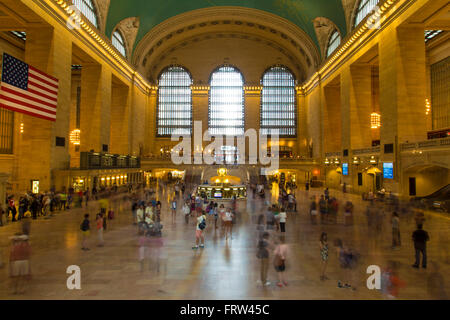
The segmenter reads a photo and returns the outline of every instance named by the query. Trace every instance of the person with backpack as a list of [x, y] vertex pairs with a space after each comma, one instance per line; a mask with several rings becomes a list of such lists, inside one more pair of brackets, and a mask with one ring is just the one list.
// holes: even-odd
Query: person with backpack
[[80, 228], [82, 232], [82, 250], [90, 250], [87, 245], [87, 240], [90, 234], [90, 227], [89, 214], [85, 214], [84, 216], [84, 220], [82, 222], [80, 226]]
[[192, 248], [196, 251], [199, 247], [199, 242], [200, 244], [200, 248], [204, 249], [204, 243], [205, 241], [203, 233], [206, 228], [206, 216], [204, 211], [200, 212], [198, 212], [196, 230], [196, 245]]

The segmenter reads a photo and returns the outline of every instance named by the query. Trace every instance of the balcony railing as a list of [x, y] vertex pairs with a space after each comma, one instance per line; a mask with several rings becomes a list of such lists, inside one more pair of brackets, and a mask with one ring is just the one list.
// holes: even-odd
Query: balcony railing
[[405, 143], [400, 145], [400, 150], [403, 151], [407, 151], [421, 149], [442, 148], [440, 147], [450, 146], [450, 137], [448, 138], [436, 139], [418, 142], [412, 143]]
[[381, 150], [380, 146], [375, 146], [375, 147], [360, 149], [358, 149], [352, 150], [353, 155], [357, 156], [358, 155], [374, 154], [378, 154], [382, 151]]

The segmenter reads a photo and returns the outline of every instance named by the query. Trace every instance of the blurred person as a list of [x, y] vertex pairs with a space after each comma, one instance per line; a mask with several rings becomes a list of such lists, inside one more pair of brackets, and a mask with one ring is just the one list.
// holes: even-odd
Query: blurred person
[[16, 234], [12, 239], [12, 244], [10, 254], [10, 275], [12, 280], [12, 284], [13, 294], [24, 294], [26, 289], [27, 284], [31, 277], [30, 261], [31, 251], [31, 247], [28, 240], [30, 238], [26, 235]]
[[320, 253], [321, 257], [322, 265], [320, 280], [325, 281], [323, 280], [328, 280], [328, 279], [325, 274], [326, 269], [327, 267], [329, 256], [329, 250], [328, 246], [327, 233], [323, 232], [322, 233], [320, 239]]
[[225, 239], [228, 240], [228, 237], [229, 235], [232, 240], [232, 236], [233, 218], [233, 213], [231, 212], [231, 208], [227, 208], [225, 214], [224, 218], [225, 228]]
[[89, 214], [85, 214], [84, 216], [84, 220], [82, 222], [80, 226], [80, 228], [82, 232], [82, 250], [90, 250], [87, 244], [89, 235], [90, 235], [90, 227]]
[[420, 256], [422, 253], [422, 268], [426, 269], [427, 265], [427, 259], [426, 244], [429, 240], [429, 233], [424, 230], [423, 229], [423, 225], [419, 224], [416, 231], [414, 231], [412, 235], [412, 239], [414, 243], [415, 253], [415, 263], [411, 266], [418, 269], [420, 265]]
[[354, 207], [352, 202], [351, 201], [347, 201], [345, 206], [344, 209], [344, 224], [347, 226], [353, 225], [353, 215]]
[[327, 201], [323, 195], [321, 195], [319, 202], [319, 209], [321, 216], [321, 224], [327, 224], [328, 220], [328, 205]]
[[175, 223], [176, 217], [177, 205], [177, 201], [175, 197], [174, 197], [171, 203], [172, 220], [173, 223]]
[[448, 297], [445, 286], [445, 280], [440, 270], [438, 263], [431, 261], [430, 263], [431, 267], [430, 269], [431, 273], [427, 276], [427, 290], [432, 299], [437, 300], [448, 300]]
[[103, 228], [104, 224], [104, 220], [103, 213], [101, 213], [97, 215], [96, 223], [97, 223], [98, 244], [97, 246], [99, 247], [103, 247], [104, 245], [103, 233], [104, 229]]
[[274, 230], [274, 226], [276, 222], [275, 220], [275, 216], [273, 210], [274, 210], [273, 207], [268, 207], [267, 211], [266, 212], [266, 230], [268, 231], [272, 231]]
[[200, 244], [200, 248], [204, 248], [204, 241], [205, 243], [204, 235], [204, 231], [206, 228], [206, 217], [204, 213], [205, 212], [198, 212], [197, 215], [196, 234], [196, 245], [192, 248], [195, 250], [199, 248], [199, 244]]
[[285, 207], [281, 208], [279, 215], [279, 219], [280, 229], [281, 233], [285, 233], [286, 231], [286, 224], [287, 214], [285, 208], [283, 208]]
[[285, 238], [283, 234], [277, 242], [274, 252], [274, 266], [278, 276], [278, 281], [277, 286], [280, 287], [287, 286], [288, 284], [285, 278], [286, 262], [288, 250], [288, 246], [285, 242]]
[[145, 235], [145, 234], [144, 230], [139, 230], [138, 236], [139, 234], [138, 243], [138, 258], [140, 266], [140, 270], [141, 274], [144, 270], [144, 267], [145, 259], [147, 255], [147, 238]]
[[312, 200], [310, 204], [310, 214], [311, 222], [313, 225], [317, 224], [317, 216], [318, 212], [317, 208], [318, 206], [317, 201], [315, 196], [314, 196], [310, 199]]
[[183, 207], [183, 211], [185, 219], [186, 224], [190, 223], [189, 222], [189, 217], [191, 213], [191, 209], [189, 204], [190, 203], [186, 202]]
[[392, 225], [392, 249], [399, 249], [399, 248], [401, 245], [400, 233], [399, 224], [400, 223], [398, 214], [396, 213], [398, 212], [393, 212], [391, 221]]
[[258, 283], [264, 286], [266, 286], [270, 285], [270, 283], [267, 279], [269, 264], [269, 250], [272, 246], [269, 240], [269, 233], [265, 232], [264, 232], [262, 236], [258, 238], [257, 249], [257, 259], [259, 259], [261, 263], [260, 266], [260, 280], [258, 280]]
[[398, 297], [400, 288], [406, 287], [406, 283], [399, 278], [397, 270], [397, 263], [393, 261], [389, 261], [387, 266], [382, 272], [381, 281], [382, 289], [382, 293], [386, 295], [388, 299], [397, 299]]
[[334, 243], [336, 248], [337, 256], [342, 272], [342, 281], [338, 279], [338, 288], [351, 288], [356, 291], [356, 288], [352, 286], [351, 282], [351, 269], [353, 269], [356, 264], [357, 260], [357, 256], [349, 247], [345, 247], [341, 239], [336, 239]]

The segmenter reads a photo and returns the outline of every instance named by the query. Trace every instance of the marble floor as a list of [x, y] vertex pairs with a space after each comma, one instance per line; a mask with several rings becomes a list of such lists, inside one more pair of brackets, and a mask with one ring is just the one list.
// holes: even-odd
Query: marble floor
[[[355, 205], [354, 226], [344, 226], [342, 212], [336, 225], [311, 225], [308, 213], [309, 197], [322, 191], [297, 191], [298, 213], [288, 215], [286, 241], [289, 246], [286, 275], [289, 283], [287, 287], [280, 288], [275, 285], [276, 273], [271, 263], [269, 271], [270, 286], [264, 287], [256, 283], [259, 277], [259, 261], [256, 257], [256, 234], [255, 227], [256, 215], [263, 212], [264, 203], [260, 199], [243, 201], [238, 204], [239, 213], [232, 240], [225, 241], [222, 234], [209, 223], [206, 232], [206, 249], [195, 251], [191, 249], [195, 238], [195, 224], [186, 225], [180, 209], [177, 214], [176, 222], [172, 224], [168, 201], [170, 190], [163, 190], [159, 192], [163, 203], [163, 233], [164, 245], [159, 255], [159, 271], [156, 265], [156, 256], [145, 262], [143, 273], [138, 258], [138, 238], [128, 202], [113, 202], [116, 218], [108, 223], [104, 247], [97, 247], [96, 231], [92, 230], [89, 242], [91, 251], [81, 251], [81, 235], [79, 228], [83, 214], [88, 210], [91, 214], [91, 228], [95, 225], [93, 221], [99, 205], [92, 201], [88, 209], [74, 209], [58, 213], [50, 219], [41, 218], [32, 222], [31, 231], [32, 256], [31, 260], [33, 276], [24, 295], [13, 295], [10, 286], [8, 259], [11, 236], [22, 228], [18, 222], [0, 228], [0, 252], [4, 265], [0, 270], [0, 299], [218, 299], [222, 300], [269, 299], [387, 299], [380, 291], [367, 289], [366, 284], [367, 277], [366, 270], [369, 265], [386, 266], [387, 260], [397, 261], [398, 276], [407, 284], [399, 292], [398, 299], [437, 299], [448, 298], [450, 266], [449, 251], [450, 217], [442, 214], [427, 213], [424, 227], [430, 234], [431, 240], [428, 245], [429, 269], [412, 269], [414, 253], [411, 234], [414, 229], [414, 220], [402, 217], [400, 222], [401, 228], [402, 246], [400, 250], [391, 250], [391, 229], [387, 218], [382, 232], [374, 236], [369, 235], [365, 213], [366, 203], [356, 196], [332, 192], [342, 202], [350, 198]], [[362, 255], [351, 275], [357, 290], [337, 288], [337, 281], [342, 275], [333, 243], [335, 238], [341, 238], [345, 244], [357, 250]], [[320, 281], [319, 235], [327, 231], [330, 245], [330, 258], [327, 271], [328, 280]], [[74, 264], [81, 268], [81, 290], [68, 290], [66, 284], [68, 276], [66, 268]], [[444, 278], [437, 287], [435, 279]]]

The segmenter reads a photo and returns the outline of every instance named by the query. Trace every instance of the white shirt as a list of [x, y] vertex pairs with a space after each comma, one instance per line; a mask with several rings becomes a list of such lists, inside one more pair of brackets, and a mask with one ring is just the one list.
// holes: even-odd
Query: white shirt
[[279, 218], [281, 223], [285, 223], [286, 221], [287, 216], [286, 212], [280, 212], [279, 214]]
[[140, 208], [137, 211], [137, 216], [138, 222], [143, 222], [144, 220], [144, 210]]
[[232, 221], [232, 213], [228, 211], [226, 211], [225, 214], [224, 221]]

